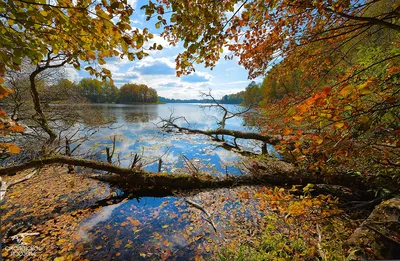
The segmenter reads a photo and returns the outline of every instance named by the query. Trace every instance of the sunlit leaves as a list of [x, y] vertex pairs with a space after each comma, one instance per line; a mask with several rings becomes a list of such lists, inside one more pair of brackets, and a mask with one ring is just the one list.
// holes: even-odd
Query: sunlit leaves
[[[28, 57], [35, 63], [41, 61], [50, 48], [54, 55], [61, 54], [71, 58], [70, 63], [79, 70], [79, 60], [94, 64], [105, 64], [104, 58], [116, 55], [133, 57], [137, 55], [136, 49], [140, 49], [150, 36], [147, 30], [140, 31], [131, 29], [129, 16], [133, 13], [133, 9], [127, 4], [122, 2], [104, 1], [93, 6], [92, 0], [85, 0], [76, 5], [69, 1], [57, 1], [51, 4], [40, 4], [33, 2], [9, 1], [5, 3], [4, 14], [9, 20], [1, 30], [0, 39], [2, 49], [7, 50], [5, 55], [0, 55], [0, 62], [12, 69], [18, 69], [23, 57]], [[101, 70], [96, 65], [88, 72], [109, 79], [110, 75]], [[120, 49], [122, 53], [115, 54], [112, 50]], [[15, 30], [16, 26], [20, 30]]]
[[[3, 137], [10, 133], [20, 133], [24, 131], [24, 127], [19, 125], [14, 121], [7, 116], [6, 112], [0, 109], [0, 133]], [[20, 152], [20, 148], [14, 144], [8, 143], [1, 143], [0, 141], [0, 155], [4, 153], [15, 154], [21, 153]], [[0, 100], [5, 97], [6, 97], [13, 92], [11, 90], [7, 88], [3, 85], [4, 81], [4, 80], [1, 76], [0, 79]]]

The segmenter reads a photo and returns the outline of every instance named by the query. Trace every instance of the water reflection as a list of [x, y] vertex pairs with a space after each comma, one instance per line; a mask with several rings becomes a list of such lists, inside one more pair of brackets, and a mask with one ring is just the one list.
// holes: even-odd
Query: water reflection
[[[89, 260], [199, 260], [200, 256], [207, 259], [216, 254], [216, 247], [240, 237], [251, 229], [255, 229], [267, 221], [261, 217], [269, 211], [264, 207], [264, 212], [260, 211], [260, 202], [256, 195], [261, 188], [255, 187], [243, 187], [231, 189], [221, 189], [208, 192], [202, 192], [186, 198], [180, 197], [167, 197], [161, 198], [147, 197], [129, 200], [119, 204], [105, 207], [102, 212], [93, 216], [80, 226], [77, 249], [85, 249], [83, 256]], [[212, 221], [217, 231], [213, 227], [201, 211], [188, 204], [186, 200], [200, 204], [210, 213]]]
[[[203, 217], [201, 211], [191, 208], [182, 197], [166, 197], [162, 198], [148, 197], [134, 199], [115, 205], [104, 207], [102, 211], [84, 222], [78, 234], [80, 239], [77, 243], [77, 249], [85, 249], [84, 256], [90, 260], [192, 260], [198, 257], [211, 257], [213, 245], [219, 245], [223, 240], [232, 237], [231, 225], [236, 225], [234, 220], [240, 220], [246, 224], [260, 221], [260, 214], [256, 211], [258, 207], [252, 196], [246, 196], [247, 203], [243, 205], [235, 201], [240, 190], [221, 189], [217, 191], [201, 193], [191, 199], [212, 209], [213, 216], [218, 228], [218, 234]], [[168, 118], [172, 112], [175, 117], [184, 116], [186, 120], [181, 119], [177, 124], [205, 130], [218, 127], [215, 118], [220, 118], [219, 112], [213, 108], [204, 110], [193, 104], [165, 104], [163, 105], [92, 105], [95, 109], [102, 112], [105, 118], [111, 115], [115, 126], [121, 127], [101, 130], [95, 139], [85, 145], [87, 149], [104, 151], [113, 144], [111, 137], [116, 136], [116, 157], [122, 166], [130, 166], [134, 154], [140, 154], [146, 170], [157, 171], [159, 157], [163, 160], [162, 170], [170, 173], [179, 172], [191, 172], [185, 164], [185, 155], [198, 169], [220, 175], [232, 174], [237, 175], [243, 173], [239, 166], [241, 155], [220, 147], [218, 143], [202, 135], [167, 133], [158, 130], [157, 123], [162, 118]], [[226, 129], [246, 130], [240, 118], [234, 118], [227, 121]], [[243, 143], [250, 151], [259, 152], [260, 143], [247, 141]], [[248, 214], [249, 208], [254, 208], [252, 216]], [[106, 160], [106, 155], [101, 154], [102, 160]]]
[[[158, 171], [158, 160], [161, 156], [163, 163], [162, 171], [175, 172], [185, 166], [184, 156], [192, 160], [200, 170], [207, 171], [215, 174], [228, 172], [232, 174], [241, 174], [235, 163], [240, 162], [240, 155], [222, 148], [217, 143], [202, 135], [189, 135], [163, 132], [157, 126], [161, 119], [168, 119], [172, 113], [175, 117], [182, 116], [186, 119], [180, 119], [177, 124], [205, 130], [218, 127], [215, 119], [220, 117], [218, 110], [212, 108], [204, 110], [196, 104], [173, 104], [151, 105], [127, 105], [105, 104], [94, 104], [89, 107], [101, 113], [103, 118], [112, 122], [110, 128], [101, 130], [94, 139], [83, 145], [82, 149], [97, 151], [101, 151], [101, 160], [106, 160], [105, 149], [112, 146], [112, 138], [116, 136], [116, 147], [114, 160], [124, 167], [131, 166], [133, 155], [140, 155], [145, 169], [151, 171]], [[240, 130], [244, 129], [241, 118], [234, 118], [227, 121], [227, 128]], [[260, 146], [246, 142], [251, 150]]]

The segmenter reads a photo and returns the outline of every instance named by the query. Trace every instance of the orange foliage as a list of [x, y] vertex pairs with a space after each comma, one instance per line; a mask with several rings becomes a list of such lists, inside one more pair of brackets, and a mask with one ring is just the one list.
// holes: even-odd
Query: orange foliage
[[[9, 118], [6, 114], [6, 112], [2, 110], [0, 110], [0, 131], [2, 136], [6, 136], [9, 133], [14, 132], [23, 132], [25, 127], [17, 125], [17, 123]], [[0, 143], [0, 154], [3, 153], [17, 154], [20, 153], [20, 148], [14, 144], [8, 143]], [[0, 76], [0, 99], [1, 99], [8, 96], [13, 91], [1, 85], [4, 83], [4, 79]]]

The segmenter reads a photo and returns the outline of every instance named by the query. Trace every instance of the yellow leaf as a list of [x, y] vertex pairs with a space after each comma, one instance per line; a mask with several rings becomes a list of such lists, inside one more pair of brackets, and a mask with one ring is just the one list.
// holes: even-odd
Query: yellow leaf
[[350, 105], [346, 105], [345, 107], [344, 105], [344, 111], [348, 111], [353, 109], [352, 108]]
[[18, 146], [14, 145], [9, 145], [8, 147], [8, 151], [12, 154], [19, 154], [20, 152], [20, 148]]
[[141, 258], [142, 257], [146, 257], [146, 254], [144, 253], [140, 253]]
[[59, 245], [63, 244], [63, 243], [67, 241], [65, 239], [61, 239], [57, 241], [56, 244]]
[[323, 143], [323, 139], [319, 137], [316, 139], [317, 144], [322, 144]]
[[301, 116], [295, 115], [297, 116], [293, 116], [293, 119], [297, 121], [299, 121], [303, 118]]
[[333, 126], [337, 128], [342, 128], [344, 125], [344, 123], [342, 122], [336, 122]]
[[127, 218], [133, 226], [138, 226], [142, 223], [141, 222], [135, 219], [133, 219], [130, 217]]
[[353, 90], [353, 86], [349, 85], [347, 86], [340, 91], [340, 93], [342, 96], [346, 96], [347, 95]]
[[356, 87], [358, 90], [362, 90], [366, 88], [368, 86], [368, 82], [364, 82], [364, 83], [359, 85]]
[[169, 225], [163, 225], [163, 226], [161, 227], [165, 229], [169, 227]]
[[102, 247], [103, 246], [98, 246], [97, 245], [96, 250], [100, 250]]
[[362, 89], [360, 92], [360, 94], [365, 95], [371, 94], [374, 92], [368, 89]]

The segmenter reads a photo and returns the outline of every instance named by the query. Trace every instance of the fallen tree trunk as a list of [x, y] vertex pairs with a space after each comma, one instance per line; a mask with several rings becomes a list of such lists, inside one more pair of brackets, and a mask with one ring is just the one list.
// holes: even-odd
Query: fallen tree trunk
[[114, 174], [99, 174], [91, 176], [93, 178], [126, 187], [136, 187], [145, 186], [175, 189], [202, 189], [228, 187], [243, 185], [252, 185], [267, 184], [281, 186], [302, 185], [322, 183], [337, 185], [354, 188], [366, 191], [376, 184], [371, 183], [365, 184], [361, 178], [357, 176], [353, 176], [346, 173], [337, 173], [331, 176], [327, 176], [298, 170], [291, 164], [276, 160], [270, 161], [261, 166], [250, 174], [236, 176], [228, 175], [222, 178], [204, 174], [193, 175], [189, 174], [176, 174], [149, 172], [142, 170], [132, 169], [119, 167], [108, 163], [91, 160], [81, 159], [63, 156], [54, 156], [35, 160], [19, 165], [0, 168], [0, 176], [8, 175], [31, 168], [41, 167], [52, 164], [63, 164], [79, 166], [108, 172]]
[[213, 135], [223, 135], [232, 136], [236, 138], [243, 139], [248, 139], [257, 140], [274, 145], [278, 144], [282, 139], [283, 138], [277, 135], [271, 136], [267, 136], [259, 134], [260, 133], [244, 132], [236, 130], [230, 130], [221, 128], [221, 129], [206, 130], [192, 129], [184, 127], [179, 126], [170, 121], [166, 121], [166, 125], [163, 127], [173, 127], [179, 130], [180, 132], [185, 131], [189, 133], [206, 135], [214, 138]]

